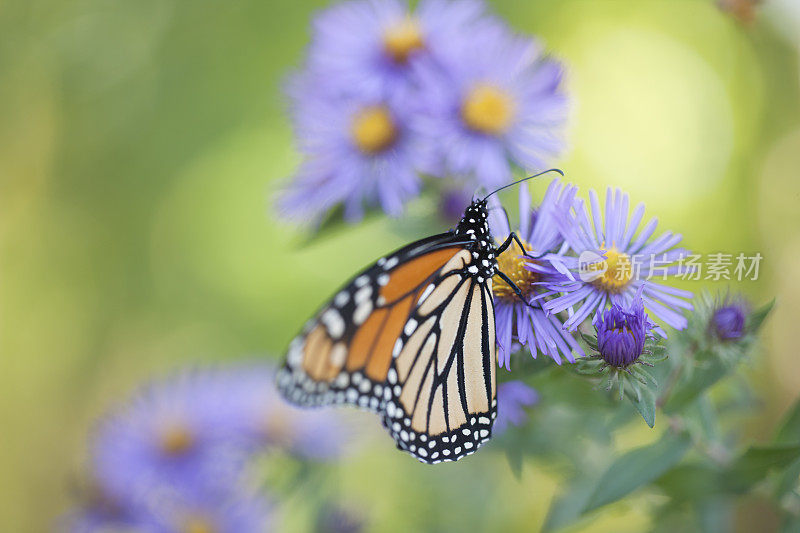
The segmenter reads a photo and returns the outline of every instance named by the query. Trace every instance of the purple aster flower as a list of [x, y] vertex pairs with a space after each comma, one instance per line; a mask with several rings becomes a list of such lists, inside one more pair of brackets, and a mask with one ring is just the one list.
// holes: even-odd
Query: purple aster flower
[[261, 448], [275, 446], [301, 457], [321, 459], [337, 456], [345, 445], [348, 426], [337, 416], [319, 411], [304, 411], [287, 405], [274, 390], [274, 369], [269, 365], [246, 364], [229, 369], [198, 370], [155, 382], [136, 395], [130, 403], [107, 417], [101, 424], [94, 439], [92, 460], [98, 482], [114, 501], [132, 502], [146, 507], [167, 495], [180, 494], [185, 500], [192, 494], [198, 497], [223, 493], [238, 483], [242, 468], [253, 452]]
[[456, 175], [473, 178], [480, 184], [492, 188], [508, 183], [512, 176], [512, 163], [527, 170], [543, 169], [564, 147], [559, 135], [566, 119], [567, 101], [561, 89], [562, 68], [558, 63], [543, 56], [540, 47], [532, 40], [513, 35], [505, 25], [494, 19], [485, 19], [474, 27], [467, 38], [451, 41], [440, 61], [421, 61], [414, 66], [421, 100], [413, 126], [422, 139], [421, 146], [430, 150], [431, 172], [440, 175]]
[[527, 419], [527, 415], [523, 407], [530, 407], [538, 402], [538, 393], [531, 387], [520, 381], [515, 380], [499, 384], [497, 392], [498, 413], [493, 430], [496, 436], [506, 431], [510, 425], [514, 425], [518, 426], [524, 424]]
[[[522, 345], [527, 345], [535, 358], [539, 351], [561, 365], [562, 356], [574, 363], [573, 351], [581, 357], [584, 353], [571, 334], [565, 331], [562, 323], [557, 316], [546, 312], [542, 307], [545, 297], [552, 294], [551, 285], [557, 286], [567, 280], [551, 263], [552, 252], [556, 251], [563, 243], [553, 218], [558, 199], [574, 190], [573, 186], [564, 186], [557, 180], [552, 180], [537, 211], [532, 211], [530, 195], [526, 186], [520, 187], [519, 200], [520, 224], [516, 232], [525, 248], [527, 256], [523, 256], [518, 244], [513, 244], [498, 257], [498, 269], [516, 283], [529, 305], [525, 304], [504, 280], [495, 275], [492, 285], [494, 295], [495, 315], [498, 346], [498, 363], [510, 370], [511, 341], [515, 336]], [[503, 242], [512, 231], [506, 213], [496, 200], [492, 204], [489, 219], [492, 234], [498, 242]]]
[[352, 447], [355, 429], [348, 419], [331, 409], [301, 409], [287, 403], [278, 393], [275, 387], [275, 368], [269, 363], [256, 363], [248, 365], [242, 365], [228, 372], [226, 378], [231, 386], [229, 390], [233, 401], [238, 407], [240, 421], [244, 422], [241, 432], [252, 442], [268, 449], [278, 449], [296, 457], [317, 460], [331, 459], [339, 456]]
[[96, 502], [71, 512], [60, 522], [60, 529], [72, 533], [101, 533], [115, 531], [137, 533], [210, 532], [219, 533], [235, 533], [268, 531], [272, 521], [272, 507], [264, 497], [239, 491], [235, 491], [224, 495], [204, 495], [200, 497], [181, 493], [160, 494], [149, 507], [130, 506], [126, 507], [109, 507]]
[[411, 74], [411, 64], [421, 59], [437, 61], [453, 41], [469, 39], [472, 33], [471, 27], [484, 11], [483, 2], [477, 1], [423, 0], [412, 14], [406, 2], [395, 0], [360, 0], [341, 3], [320, 13], [313, 23], [313, 38], [309, 54], [309, 65], [325, 82], [325, 88], [335, 87], [339, 91], [374, 95], [385, 98], [407, 100], [415, 90]]
[[184, 494], [188, 492], [223, 492], [236, 483], [246, 458], [244, 441], [238, 429], [243, 422], [231, 394], [231, 389], [212, 371], [193, 371], [150, 383], [126, 405], [109, 415], [99, 426], [92, 447], [92, 462], [98, 482], [113, 500], [147, 506], [167, 494]]
[[154, 521], [158, 524], [156, 531], [160, 533], [183, 532], [203, 532], [228, 533], [272, 531], [272, 507], [265, 498], [258, 495], [239, 492], [234, 492], [222, 497], [205, 496], [199, 499], [178, 497], [160, 500], [158, 506], [153, 512]]
[[294, 102], [295, 127], [304, 161], [289, 187], [278, 199], [278, 209], [286, 218], [304, 222], [317, 222], [334, 207], [343, 204], [345, 219], [355, 221], [363, 217], [364, 206], [378, 206], [390, 216], [400, 215], [406, 202], [417, 195], [420, 189], [420, 180], [416, 171], [424, 165], [420, 152], [414, 149], [407, 123], [408, 113], [384, 99], [363, 93], [350, 95], [345, 98], [333, 98], [325, 92], [326, 82], [309, 73], [295, 77], [288, 90]]
[[82, 507], [72, 510], [58, 521], [58, 531], [63, 531], [71, 533], [99, 533], [113, 531], [126, 531], [142, 533], [158, 532], [158, 526], [151, 516], [145, 512], [141, 511], [137, 515], [128, 509], [101, 498], [94, 498], [94, 501], [89, 501]]
[[712, 335], [722, 342], [739, 340], [745, 333], [746, 320], [749, 313], [749, 307], [746, 302], [740, 299], [733, 299], [728, 296], [721, 302], [717, 304], [709, 321], [709, 330]]
[[[572, 331], [595, 310], [601, 310], [612, 304], [628, 306], [640, 289], [645, 307], [658, 319], [679, 330], [687, 327], [687, 320], [680, 309], [692, 310], [692, 304], [684, 300], [692, 298], [692, 293], [649, 280], [650, 277], [668, 277], [682, 272], [684, 267], [675, 263], [689, 254], [687, 250], [674, 247], [681, 241], [681, 235], [666, 232], [654, 240], [650, 240], [658, 224], [654, 217], [634, 236], [644, 215], [644, 204], [638, 204], [629, 220], [629, 197], [618, 189], [614, 192], [609, 188], [607, 192], [604, 219], [596, 193], [590, 190], [591, 220], [582, 200], [574, 199], [574, 191], [560, 199], [558, 207], [554, 210], [556, 223], [567, 244], [579, 257], [562, 257], [560, 269], [573, 279], [560, 287], [561, 295], [543, 304], [544, 309], [554, 313], [569, 309], [572, 315], [564, 324]], [[666, 336], [662, 328], [656, 328], [657, 333]], [[572, 313], [573, 307], [579, 305], [578, 310]]]
[[610, 367], [625, 368], [638, 361], [644, 350], [646, 338], [653, 335], [649, 331], [655, 327], [645, 312], [643, 302], [638, 293], [628, 308], [614, 303], [609, 309], [598, 311], [593, 321], [597, 334], [597, 347], [599, 355]]

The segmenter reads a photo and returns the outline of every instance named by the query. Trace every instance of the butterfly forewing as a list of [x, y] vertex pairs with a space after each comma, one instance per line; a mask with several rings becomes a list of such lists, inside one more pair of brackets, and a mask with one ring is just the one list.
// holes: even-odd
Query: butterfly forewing
[[307, 323], [302, 332], [290, 345], [285, 366], [279, 376], [279, 387], [289, 400], [302, 405], [315, 406], [336, 403], [349, 403], [373, 410], [381, 409], [386, 400], [383, 391], [392, 356], [392, 350], [419, 296], [416, 292], [420, 285], [427, 285], [436, 273], [460, 248], [449, 243], [454, 237], [448, 233], [413, 243], [378, 261], [358, 275], [344, 287]]
[[279, 388], [290, 401], [307, 406], [347, 403], [381, 413], [383, 423], [400, 447], [427, 463], [455, 460], [472, 452], [490, 437], [496, 406], [495, 368], [496, 364], [494, 318], [490, 282], [496, 264], [484, 205], [472, 204], [455, 231], [415, 242], [380, 260], [353, 279], [311, 320], [290, 346], [285, 366], [279, 375]]

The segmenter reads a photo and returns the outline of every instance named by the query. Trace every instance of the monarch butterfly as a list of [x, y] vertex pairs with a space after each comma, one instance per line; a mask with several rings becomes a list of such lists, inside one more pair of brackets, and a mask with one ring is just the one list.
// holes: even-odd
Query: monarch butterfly
[[353, 278], [306, 324], [300, 335], [290, 343], [285, 363], [277, 375], [278, 388], [287, 400], [301, 406], [311, 407], [333, 404], [351, 404], [380, 414], [382, 422], [400, 449], [429, 464], [461, 459], [489, 440], [497, 410], [496, 387], [496, 345], [492, 283], [495, 274], [522, 298], [519, 288], [497, 268], [497, 257], [515, 241], [525, 251], [514, 233], [496, 247], [488, 225], [487, 199], [500, 190], [546, 173], [542, 172], [496, 190], [480, 200], [473, 200], [453, 230], [416, 241], [380, 259]]

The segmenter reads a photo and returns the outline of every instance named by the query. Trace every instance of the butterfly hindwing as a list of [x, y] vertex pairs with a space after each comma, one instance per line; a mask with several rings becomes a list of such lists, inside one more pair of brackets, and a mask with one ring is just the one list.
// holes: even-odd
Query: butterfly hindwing
[[479, 284], [468, 271], [472, 258], [470, 252], [462, 249], [440, 272], [424, 292], [395, 348], [395, 355], [389, 376], [392, 394], [383, 416], [383, 423], [398, 443], [398, 447], [411, 453], [424, 462], [436, 463], [445, 460], [455, 460], [474, 451], [490, 437], [492, 423], [496, 414], [495, 357], [495, 335], [490, 291], [491, 279]]

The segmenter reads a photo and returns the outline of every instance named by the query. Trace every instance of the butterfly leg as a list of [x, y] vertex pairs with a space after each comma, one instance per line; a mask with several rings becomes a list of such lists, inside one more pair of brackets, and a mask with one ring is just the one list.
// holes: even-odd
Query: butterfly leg
[[498, 256], [508, 249], [513, 242], [516, 242], [519, 247], [522, 251], [523, 255], [527, 255], [527, 252], [524, 247], [521, 241], [515, 232], [511, 232], [504, 242], [499, 246], [496, 251], [496, 255]]
[[522, 303], [523, 303], [527, 306], [535, 309], [536, 307], [532, 304], [527, 301], [522, 293], [521, 289], [505, 274], [497, 269], [496, 275], [500, 277], [515, 293]]
[[[497, 249], [496, 254], [498, 256], [508, 249], [512, 243], [516, 242], [523, 254], [528, 255], [521, 241], [515, 232], [511, 232], [507, 238]], [[535, 308], [535, 306], [528, 302], [525, 298], [520, 288], [505, 274], [497, 269], [497, 274], [515, 293], [520, 300], [528, 307]]]

